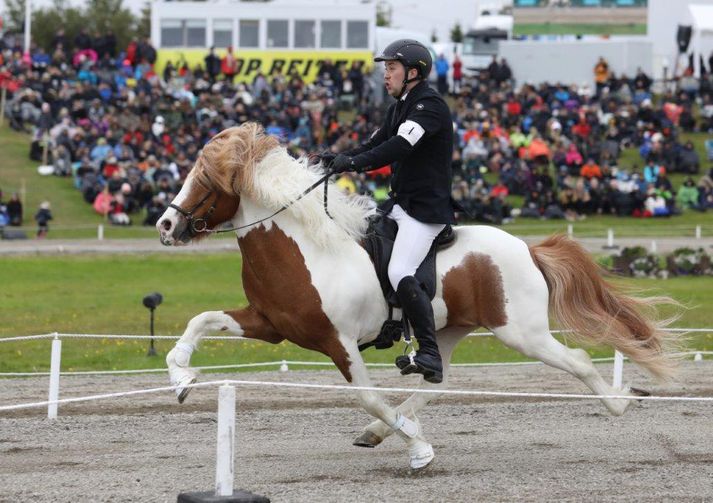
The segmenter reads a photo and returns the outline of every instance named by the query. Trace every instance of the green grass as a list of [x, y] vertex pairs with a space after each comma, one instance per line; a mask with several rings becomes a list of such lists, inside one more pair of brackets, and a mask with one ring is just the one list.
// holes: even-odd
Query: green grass
[[514, 35], [575, 35], [579, 34], [584, 35], [646, 35], [647, 31], [647, 25], [643, 23], [607, 24], [577, 23], [516, 23], [514, 27]]
[[[180, 335], [189, 319], [202, 311], [239, 308], [246, 304], [240, 281], [241, 259], [237, 254], [118, 256], [13, 257], [0, 260], [0, 275], [3, 287], [0, 291], [0, 337], [49, 333], [148, 334], [148, 310], [140, 303], [145, 294], [159, 290], [164, 296], [164, 303], [156, 310], [156, 333], [162, 335]], [[63, 370], [95, 370], [161, 368], [166, 353], [173, 345], [173, 341], [157, 341], [158, 357], [146, 357], [147, 341], [67, 338], [63, 342]], [[259, 342], [205, 341], [193, 361], [196, 366], [283, 360], [328, 361], [325, 357], [287, 343], [275, 345]], [[688, 306], [677, 326], [702, 327], [711, 324], [707, 307], [713, 305], [713, 289], [709, 278], [676, 278], [668, 280], [625, 280], [626, 284], [672, 296]], [[0, 343], [0, 372], [46, 371], [49, 366], [49, 340]], [[454, 358], [456, 362], [522, 361], [523, 356], [505, 347], [493, 337], [468, 338], [459, 345]], [[368, 350], [365, 355], [368, 362], [391, 363], [402, 347], [387, 351]], [[696, 335], [689, 344], [697, 349], [713, 349], [712, 335]], [[611, 356], [610, 349], [592, 350], [593, 356]]]

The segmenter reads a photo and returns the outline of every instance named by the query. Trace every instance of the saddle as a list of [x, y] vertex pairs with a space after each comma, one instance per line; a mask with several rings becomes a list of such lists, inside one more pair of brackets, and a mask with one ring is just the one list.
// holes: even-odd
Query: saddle
[[[374, 345], [378, 349], [385, 349], [390, 347], [401, 338], [404, 328], [402, 320], [392, 320], [393, 308], [402, 308], [388, 277], [388, 267], [398, 229], [397, 223], [379, 212], [370, 218], [366, 234], [362, 244], [372, 260], [383, 294], [389, 306], [389, 319], [384, 322], [380, 334], [372, 341], [359, 346], [360, 352]], [[435, 239], [425, 258], [417, 270], [415, 276], [431, 300], [435, 297], [436, 289], [436, 258], [437, 252], [450, 247], [456, 241], [456, 234], [451, 226], [447, 225]]]

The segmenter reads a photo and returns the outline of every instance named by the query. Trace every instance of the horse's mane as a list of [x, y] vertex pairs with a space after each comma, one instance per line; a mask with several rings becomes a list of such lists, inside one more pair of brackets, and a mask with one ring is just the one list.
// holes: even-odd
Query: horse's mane
[[[293, 159], [275, 138], [265, 134], [261, 126], [254, 123], [246, 123], [239, 127], [227, 129], [218, 134], [205, 146], [194, 171], [200, 182], [206, 186], [215, 185], [227, 193], [234, 192], [246, 196], [265, 208], [275, 211], [295, 200], [302, 192], [323, 176], [322, 164], [310, 165], [307, 158]], [[325, 213], [323, 202], [323, 188], [317, 188], [285, 210], [306, 227], [306, 233], [321, 247], [330, 248], [346, 239], [360, 239], [365, 232], [368, 216], [374, 209], [374, 202], [366, 196], [347, 195], [331, 183], [328, 188], [329, 212], [333, 220]]]

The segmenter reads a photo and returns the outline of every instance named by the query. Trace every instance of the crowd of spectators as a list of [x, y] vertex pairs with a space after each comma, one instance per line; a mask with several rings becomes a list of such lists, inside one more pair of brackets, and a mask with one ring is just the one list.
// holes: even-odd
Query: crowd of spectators
[[[10, 38], [0, 43], [0, 82], [11, 92], [4, 113], [14, 128], [33, 132], [31, 158], [47, 161], [55, 175], [71, 176], [86, 202], [119, 226], [138, 221], [151, 226], [163, 212], [192, 167], [203, 145], [220, 130], [251, 120], [260, 122], [296, 156], [331, 150], [337, 152], [364, 141], [381, 122], [385, 108], [375, 102], [375, 84], [357, 63], [348, 68], [325, 62], [315, 83], [305, 83], [299, 75], [259, 74], [249, 83], [235, 82], [235, 56], [230, 49], [222, 58], [209, 50], [202, 65], [190, 67], [184, 62], [169, 62], [159, 75], [153, 67], [157, 53], [148, 40], [136, 41], [119, 51], [111, 34], [93, 37], [83, 32], [70, 45], [61, 29], [48, 49], [34, 47], [28, 59]], [[513, 72], [505, 61], [495, 61], [477, 78], [464, 78], [456, 61], [457, 79], [443, 79], [451, 67], [439, 57], [436, 65], [439, 91], [450, 96], [455, 131], [453, 196], [474, 219], [503, 224], [514, 217], [582, 219], [591, 214], [647, 216], [673, 215], [688, 207], [702, 211], [713, 207], [713, 172], [695, 180], [703, 165], [691, 143], [681, 141], [681, 131], [713, 131], [713, 87], [706, 77], [695, 85], [652, 96], [650, 78], [641, 71], [632, 77], [614, 75], [603, 60], [596, 64], [596, 87], [551, 84], [514, 86]], [[386, 197], [389, 169], [385, 168], [365, 175], [345, 174], [336, 182], [346, 190], [371, 194], [378, 199]], [[620, 167], [622, 150], [638, 148], [638, 163], [631, 170]], [[667, 175], [684, 172], [690, 175], [681, 187], [673, 187]], [[522, 207], [511, 208], [509, 195], [522, 195]]]

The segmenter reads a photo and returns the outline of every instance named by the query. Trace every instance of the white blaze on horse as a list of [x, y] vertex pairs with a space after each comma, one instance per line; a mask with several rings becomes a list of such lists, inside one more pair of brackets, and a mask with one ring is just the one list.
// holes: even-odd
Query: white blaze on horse
[[[329, 185], [329, 217], [324, 210], [321, 190], [314, 191], [271, 218], [322, 176], [321, 167], [294, 159], [256, 124], [249, 123], [220, 132], [206, 145], [181, 190], [157, 224], [163, 245], [181, 245], [202, 237], [223, 223], [245, 228], [236, 231], [243, 261], [242, 280], [249, 305], [241, 310], [203, 312], [191, 320], [181, 338], [167, 356], [170, 378], [182, 403], [197, 375], [190, 367], [191, 355], [204, 335], [218, 331], [274, 343], [285, 340], [329, 356], [347, 381], [361, 387], [372, 386], [358, 346], [375, 338], [389, 312], [371, 260], [360, 242], [374, 205], [364, 197], [343, 195], [335, 186]], [[602, 279], [600, 269], [577, 243], [559, 235], [532, 247], [503, 231], [489, 226], [457, 226], [457, 242], [437, 255], [437, 291], [432, 303], [444, 371], [442, 384], [421, 383], [424, 388], [439, 389], [447, 385], [449, 363], [455, 345], [476, 327], [488, 327], [505, 345], [577, 377], [596, 394], [636, 396], [630, 389], [615, 389], [604, 381], [584, 350], [568, 348], [550, 334], [548, 311], [583, 343], [611, 345], [658, 378], [670, 377], [675, 366], [667, 351], [663, 322], [655, 322], [651, 310], [667, 298], [637, 298], [625, 294]], [[376, 418], [355, 441], [355, 445], [374, 447], [395, 431], [408, 445], [411, 468], [425, 467], [434, 456], [415, 415], [435, 394], [415, 393], [396, 408], [389, 406], [377, 392], [357, 390], [361, 405]], [[632, 400], [603, 398], [602, 402], [613, 415], [621, 415]], [[260, 225], [248, 225], [267, 217]]]

